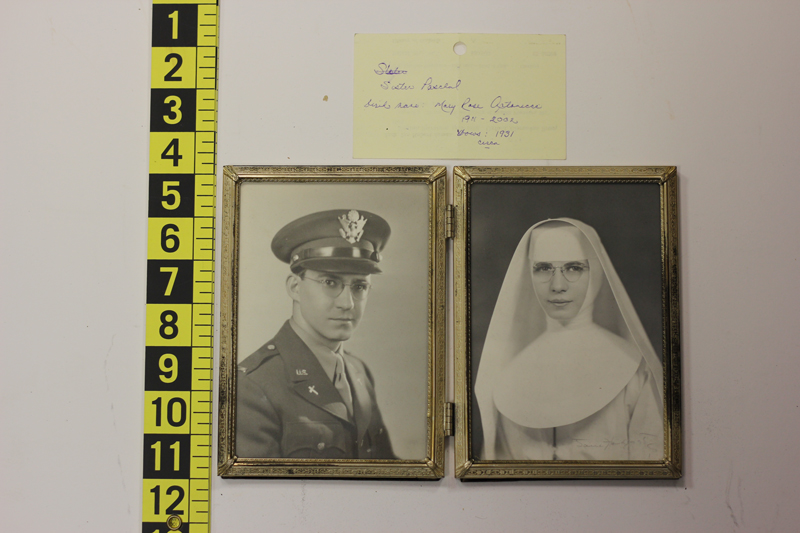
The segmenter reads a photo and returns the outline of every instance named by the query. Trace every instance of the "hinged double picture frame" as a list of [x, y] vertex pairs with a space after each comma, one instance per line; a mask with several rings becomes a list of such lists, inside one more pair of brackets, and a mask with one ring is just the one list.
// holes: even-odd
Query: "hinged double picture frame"
[[[448, 204], [446, 170], [440, 166], [225, 167], [223, 188], [220, 398], [218, 472], [224, 477], [301, 477], [439, 479], [445, 475], [444, 446], [446, 436], [455, 436], [455, 476], [463, 480], [565, 478], [675, 478], [681, 476], [679, 295], [677, 177], [675, 167], [455, 167], [452, 183], [453, 202]], [[446, 242], [452, 239], [453, 276], [446, 279]], [[449, 365], [454, 369], [454, 391], [445, 390]], [[448, 333], [448, 313], [455, 319]]]

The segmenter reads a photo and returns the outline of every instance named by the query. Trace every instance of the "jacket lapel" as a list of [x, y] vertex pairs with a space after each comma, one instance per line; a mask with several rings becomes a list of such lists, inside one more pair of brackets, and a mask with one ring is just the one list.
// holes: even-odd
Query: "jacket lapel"
[[311, 403], [348, 423], [353, 423], [349, 420], [347, 409], [340, 396], [318, 361], [306, 344], [299, 338], [287, 321], [275, 337], [275, 343], [284, 361], [288, 380], [296, 394]]
[[360, 366], [351, 362], [351, 358], [347, 355], [344, 355], [345, 362], [348, 378], [353, 395], [354, 416], [358, 435], [358, 441], [360, 442], [370, 423], [373, 409], [372, 401], [369, 389], [367, 388], [368, 378]]

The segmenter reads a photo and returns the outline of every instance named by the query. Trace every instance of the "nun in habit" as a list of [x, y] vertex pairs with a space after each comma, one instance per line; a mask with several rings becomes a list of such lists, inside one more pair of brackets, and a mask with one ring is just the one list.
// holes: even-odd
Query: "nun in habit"
[[481, 415], [485, 444], [481, 460], [663, 460], [663, 371], [658, 358], [595, 230], [580, 221], [564, 218], [543, 221], [530, 228], [522, 238], [509, 265], [488, 330], [477, 373], [475, 392]]

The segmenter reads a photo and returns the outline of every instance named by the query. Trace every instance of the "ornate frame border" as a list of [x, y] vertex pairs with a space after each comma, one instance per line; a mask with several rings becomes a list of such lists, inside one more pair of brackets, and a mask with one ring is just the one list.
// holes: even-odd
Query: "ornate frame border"
[[[454, 239], [455, 383], [456, 429], [455, 476], [463, 480], [534, 479], [634, 479], [679, 478], [682, 474], [680, 326], [678, 236], [677, 174], [675, 166], [619, 167], [497, 167], [457, 166], [454, 170], [454, 197], [457, 231]], [[471, 377], [470, 258], [470, 234], [471, 224], [470, 197], [472, 184], [479, 183], [569, 184], [610, 183], [650, 183], [658, 186], [660, 197], [662, 285], [662, 344], [664, 360], [664, 403], [665, 455], [662, 461], [490, 461], [478, 459], [472, 447], [471, 401], [472, 393]]]
[[[444, 476], [444, 433], [446, 328], [445, 237], [446, 169], [440, 166], [225, 166], [224, 171], [222, 221], [221, 318], [219, 394], [218, 474], [224, 477], [372, 478], [425, 479], [438, 479]], [[237, 303], [241, 185], [246, 182], [337, 183], [359, 183], [394, 182], [427, 184], [429, 213], [428, 236], [428, 375], [426, 456], [416, 460], [402, 460], [258, 459], [239, 458], [235, 455]]]

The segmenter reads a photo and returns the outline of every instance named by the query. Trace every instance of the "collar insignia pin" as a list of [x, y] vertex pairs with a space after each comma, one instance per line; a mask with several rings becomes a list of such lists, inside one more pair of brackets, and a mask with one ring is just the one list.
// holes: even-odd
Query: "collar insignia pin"
[[338, 217], [338, 219], [342, 227], [339, 231], [342, 238], [353, 244], [359, 241], [363, 234], [363, 228], [367, 221], [364, 217], [359, 214], [357, 210], [350, 210], [349, 212]]
[[296, 375], [303, 376], [307, 376], [308, 374], [306, 369], [296, 369]]
[[314, 393], [312, 394], [318, 395], [318, 393], [315, 389], [315, 385], [314, 387], [313, 385], [308, 387], [309, 393]]

